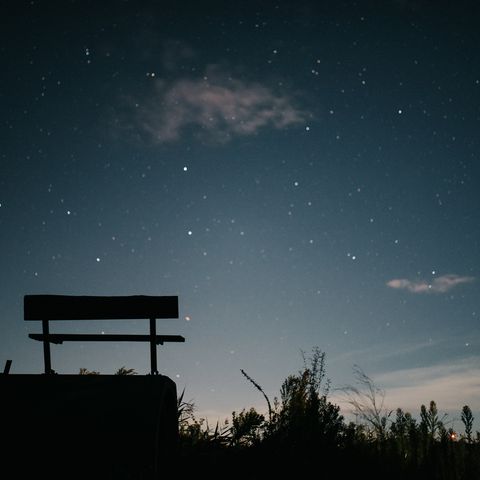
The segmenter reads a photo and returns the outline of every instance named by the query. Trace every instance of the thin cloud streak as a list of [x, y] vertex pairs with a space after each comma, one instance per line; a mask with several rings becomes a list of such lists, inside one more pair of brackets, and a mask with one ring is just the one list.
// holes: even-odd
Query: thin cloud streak
[[154, 143], [171, 143], [179, 140], [188, 129], [193, 127], [195, 132], [203, 139], [219, 143], [226, 143], [234, 137], [255, 135], [262, 129], [268, 127], [278, 130], [305, 122], [308, 114], [296, 106], [289, 96], [276, 93], [272, 90], [258, 83], [249, 83], [215, 71], [199, 79], [182, 78], [171, 82], [156, 80], [154, 92], [145, 102], [131, 101], [135, 108], [134, 126], [149, 137]]
[[419, 351], [429, 348], [435, 347], [445, 342], [444, 340], [437, 340], [435, 341], [426, 341], [414, 344], [406, 344], [398, 346], [383, 343], [379, 345], [374, 345], [370, 347], [366, 348], [348, 351], [331, 357], [330, 362], [336, 362], [343, 361], [352, 359], [352, 363], [361, 363], [360, 358], [376, 359], [378, 361], [384, 361], [395, 357], [410, 356]]
[[427, 282], [423, 280], [414, 281], [406, 279], [393, 279], [387, 282], [387, 286], [394, 289], [405, 290], [410, 292], [419, 294], [424, 293], [445, 293], [461, 284], [473, 282], [476, 278], [469, 276], [461, 276], [454, 274], [448, 274], [434, 278], [432, 282]]
[[472, 357], [464, 361], [454, 364], [446, 364], [410, 369], [399, 370], [379, 375], [375, 379], [380, 385], [386, 389], [387, 394], [386, 401], [391, 408], [401, 407], [413, 411], [419, 410], [421, 404], [427, 404], [431, 400], [436, 400], [440, 409], [460, 411], [463, 405], [468, 404], [473, 410], [480, 411], [480, 358]]
[[[453, 364], [439, 364], [432, 366], [397, 370], [371, 376], [376, 386], [385, 391], [385, 405], [387, 409], [392, 410], [399, 408], [418, 416], [422, 404], [428, 405], [431, 400], [436, 401], [439, 410], [459, 413], [462, 407], [467, 404], [474, 411], [480, 411], [480, 357], [471, 357]], [[345, 414], [351, 413], [351, 407], [341, 387], [334, 391], [331, 399], [341, 407]]]

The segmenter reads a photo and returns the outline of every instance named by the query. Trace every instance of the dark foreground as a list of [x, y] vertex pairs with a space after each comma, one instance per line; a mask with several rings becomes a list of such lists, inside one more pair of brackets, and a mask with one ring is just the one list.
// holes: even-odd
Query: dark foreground
[[229, 477], [251, 479], [292, 479], [301, 478], [324, 479], [353, 479], [357, 478], [398, 480], [417, 479], [445, 480], [480, 479], [480, 444], [469, 445], [457, 442], [448, 444], [436, 443], [423, 452], [421, 458], [410, 458], [398, 449], [398, 445], [392, 441], [380, 442], [375, 442], [362, 445], [339, 446], [333, 447], [312, 444], [284, 445], [264, 444], [242, 449], [191, 452], [183, 457], [181, 478], [194, 478], [201, 472], [210, 472], [214, 478]]
[[314, 388], [312, 369], [295, 376], [290, 376], [282, 387], [280, 400], [268, 419], [251, 409], [233, 415], [228, 425], [209, 429], [193, 417], [183, 418], [174, 382], [165, 376], [96, 375], [0, 375], [0, 403], [2, 442], [0, 461], [2, 478], [93, 479], [192, 479], [206, 476], [211, 478], [278, 479], [350, 479], [359, 478], [401, 480], [405, 479], [458, 480], [480, 480], [480, 442], [476, 435], [459, 434], [455, 436], [439, 422], [434, 402], [424, 411], [420, 423], [400, 410], [376, 431], [362, 425], [346, 424], [338, 409]]

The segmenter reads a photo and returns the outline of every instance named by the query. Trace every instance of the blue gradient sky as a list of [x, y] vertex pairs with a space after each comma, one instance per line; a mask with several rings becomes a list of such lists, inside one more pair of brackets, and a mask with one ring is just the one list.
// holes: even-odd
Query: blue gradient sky
[[[215, 417], [252, 405], [264, 408], [261, 397], [239, 373], [242, 367], [274, 397], [285, 377], [301, 366], [300, 351], [318, 346], [327, 353], [327, 372], [336, 388], [353, 381], [351, 367], [357, 363], [387, 391], [387, 404], [415, 411], [434, 398], [441, 411], [458, 410], [466, 403], [480, 412], [479, 179], [480, 75], [478, 13], [472, 3], [382, 2], [241, 2], [240, 6], [193, 2], [36, 2], [11, 2], [2, 31], [0, 97], [3, 127], [0, 132], [0, 241], [2, 260], [0, 275], [0, 362], [13, 358], [12, 373], [42, 372], [41, 345], [26, 338], [37, 326], [23, 322], [23, 294], [39, 293], [90, 295], [179, 295], [181, 319], [158, 321], [158, 333], [184, 334], [188, 342], [159, 347], [159, 368], [195, 399], [200, 413]], [[60, 373], [76, 373], [81, 366], [109, 374], [124, 364], [142, 373], [149, 370], [148, 345], [65, 345], [52, 347], [53, 367]], [[136, 322], [55, 323], [53, 332], [147, 332], [147, 323]]]

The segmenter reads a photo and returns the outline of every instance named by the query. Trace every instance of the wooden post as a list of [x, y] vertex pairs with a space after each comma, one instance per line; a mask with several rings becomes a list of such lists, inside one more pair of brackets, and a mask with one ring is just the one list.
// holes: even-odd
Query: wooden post
[[[44, 337], [43, 343], [44, 355], [44, 360], [45, 374], [49, 374], [53, 373], [51, 366], [50, 347], [50, 342]], [[48, 320], [42, 320], [42, 332], [44, 336], [45, 336], [49, 334], [49, 324]]]
[[3, 373], [4, 375], [8, 375], [9, 374], [12, 363], [12, 360], [10, 359], [6, 360], [6, 361]]
[[150, 318], [150, 345], [151, 367], [151, 375], [158, 375], [157, 363], [157, 359], [156, 338], [156, 318]]

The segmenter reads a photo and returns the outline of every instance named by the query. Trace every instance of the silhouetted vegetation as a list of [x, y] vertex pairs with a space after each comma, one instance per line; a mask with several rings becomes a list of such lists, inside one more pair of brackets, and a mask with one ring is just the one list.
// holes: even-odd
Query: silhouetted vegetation
[[[402, 409], [390, 410], [385, 406], [385, 393], [358, 365], [353, 368], [355, 384], [342, 389], [355, 421], [346, 420], [337, 405], [330, 399], [331, 383], [326, 374], [326, 355], [315, 347], [309, 356], [302, 352], [303, 366], [298, 372], [287, 376], [280, 387], [278, 397], [270, 399], [262, 387], [250, 374], [241, 369], [241, 374], [265, 398], [266, 414], [260, 413], [254, 408], [233, 412], [230, 419], [210, 425], [206, 419], [196, 417], [194, 401], [185, 399], [185, 389], [177, 399], [179, 440], [177, 477], [188, 478], [198, 475], [199, 469], [220, 477], [228, 472], [229, 477], [254, 479], [285, 478], [345, 478], [394, 479], [471, 480], [480, 479], [480, 432], [473, 432], [474, 416], [468, 404], [459, 411], [464, 431], [456, 432], [449, 426], [448, 416], [439, 412], [436, 402], [432, 400], [413, 414]], [[114, 375], [136, 375], [135, 370], [121, 366]], [[97, 375], [100, 373], [81, 368], [79, 375]]]
[[[113, 374], [116, 375], [135, 375], [138, 373], [132, 368], [128, 369], [124, 366], [122, 366]], [[79, 371], [79, 375], [100, 375], [100, 372], [96, 371], [95, 370], [91, 371], [85, 368], [80, 368]]]
[[266, 399], [268, 416], [261, 414], [253, 408], [232, 413], [232, 418], [214, 426], [208, 425], [207, 420], [195, 418], [193, 402], [184, 402], [184, 391], [179, 400], [180, 455], [182, 470], [187, 475], [194, 474], [199, 466], [208, 471], [231, 472], [231, 476], [249, 478], [279, 478], [309, 476], [313, 478], [326, 478], [331, 475], [337, 478], [437, 479], [441, 480], [480, 479], [480, 433], [473, 434], [473, 414], [467, 405], [461, 411], [461, 420], [465, 430], [459, 434], [446, 426], [446, 415], [440, 415], [435, 402], [420, 407], [418, 420], [410, 413], [398, 408], [395, 412], [387, 410], [384, 405], [385, 393], [358, 367], [353, 368], [357, 385], [344, 389], [357, 421], [349, 423], [340, 413], [340, 408], [329, 400], [330, 382], [326, 375], [325, 354], [316, 347], [309, 358], [303, 353], [303, 368], [295, 374], [288, 376], [281, 386], [279, 398], [270, 400], [260, 385], [245, 370], [240, 372]]

